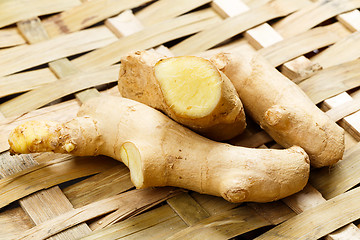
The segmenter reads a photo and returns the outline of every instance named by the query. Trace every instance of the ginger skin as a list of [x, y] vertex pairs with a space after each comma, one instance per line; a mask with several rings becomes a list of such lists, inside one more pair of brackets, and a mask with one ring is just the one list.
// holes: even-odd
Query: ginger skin
[[118, 97], [103, 96], [91, 99], [80, 108], [77, 118], [67, 123], [41, 122], [29, 122], [19, 126], [9, 136], [10, 151], [14, 154], [34, 152], [49, 151], [79, 155], [106, 155], [121, 161], [129, 167], [132, 181], [137, 188], [141, 188], [157, 186], [173, 186], [180, 187], [211, 195], [220, 196], [231, 202], [242, 202], [247, 201], [264, 202], [273, 201], [290, 195], [303, 189], [307, 182], [310, 168], [308, 156], [302, 148], [295, 146], [285, 150], [265, 149], [250, 149], [212, 141], [203, 137], [180, 125], [158, 111], [145, 105], [132, 100]]
[[240, 53], [220, 53], [212, 57], [211, 60], [217, 67], [227, 75], [234, 85], [249, 115], [277, 142], [285, 148], [295, 145], [302, 147], [308, 153], [312, 167], [317, 167], [330, 166], [342, 159], [345, 147], [344, 140], [344, 130], [340, 127], [315, 105], [297, 85], [285, 77], [267, 62], [259, 56], [245, 50]]
[[218, 141], [231, 139], [242, 132], [246, 126], [244, 109], [235, 89], [230, 80], [209, 61], [203, 58], [192, 56], [187, 56], [167, 58], [153, 51], [137, 51], [124, 56], [121, 60], [121, 65], [118, 84], [120, 93], [124, 97], [138, 101], [161, 111], [176, 121], [207, 137]]

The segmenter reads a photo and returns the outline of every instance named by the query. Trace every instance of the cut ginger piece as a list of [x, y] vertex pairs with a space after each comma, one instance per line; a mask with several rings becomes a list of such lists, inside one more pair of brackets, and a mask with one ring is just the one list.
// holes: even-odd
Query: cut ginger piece
[[194, 56], [184, 56], [167, 58], [153, 51], [137, 51], [122, 58], [119, 79], [119, 90], [123, 97], [129, 98], [140, 102], [162, 111], [176, 121], [207, 137], [216, 140], [229, 140], [244, 131], [246, 125], [244, 109], [236, 91], [230, 80], [226, 76], [225, 74], [218, 70], [212, 62], [203, 58]]

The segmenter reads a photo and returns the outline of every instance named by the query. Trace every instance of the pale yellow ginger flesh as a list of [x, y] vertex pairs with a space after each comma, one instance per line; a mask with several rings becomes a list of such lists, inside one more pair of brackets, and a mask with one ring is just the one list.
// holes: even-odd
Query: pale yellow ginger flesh
[[141, 102], [162, 111], [171, 118], [176, 121], [209, 138], [216, 140], [228, 140], [243, 132], [246, 126], [244, 109], [237, 93], [231, 81], [208, 60], [200, 57], [190, 56], [173, 57], [167, 58], [153, 51], [138, 51], [124, 56], [121, 60], [121, 65], [119, 77], [119, 89], [122, 96], [128, 98]]
[[206, 60], [198, 57], [187, 56], [185, 57], [167, 58], [159, 61], [155, 66], [155, 75], [161, 87], [167, 105], [179, 115], [187, 116], [190, 118], [202, 118], [212, 113], [220, 100], [221, 94], [221, 83], [222, 79], [220, 74], [213, 64]]
[[164, 186], [172, 186], [184, 188], [211, 195], [220, 196], [231, 202], [242, 202], [247, 201], [264, 202], [273, 201], [290, 195], [303, 189], [307, 182], [310, 168], [308, 156], [302, 148], [294, 146], [288, 149], [279, 150], [273, 149], [250, 149], [212, 141], [197, 134], [175, 122], [160, 112], [141, 103], [125, 98], [104, 96], [91, 99], [81, 106], [76, 119], [65, 123], [43, 122], [28, 122], [14, 129], [9, 138], [10, 150], [13, 154], [46, 151], [65, 153], [69, 152], [74, 155], [106, 155], [123, 162], [129, 168], [132, 181], [137, 188]]
[[143, 184], [144, 178], [143, 180], [141, 158], [140, 153], [137, 148], [133, 143], [129, 142], [126, 142], [121, 146], [120, 151], [120, 158], [123, 163], [130, 169], [131, 169], [132, 175], [132, 182], [133, 182], [135, 186], [140, 186]]

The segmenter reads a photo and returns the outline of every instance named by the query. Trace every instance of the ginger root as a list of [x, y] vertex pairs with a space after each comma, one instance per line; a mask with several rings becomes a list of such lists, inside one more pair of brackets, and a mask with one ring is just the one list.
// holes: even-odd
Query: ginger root
[[209, 138], [216, 140], [229, 140], [244, 131], [246, 125], [244, 109], [235, 89], [230, 80], [209, 61], [203, 58], [192, 56], [186, 56], [167, 58], [153, 51], [139, 51], [129, 54], [121, 59], [121, 65], [118, 84], [120, 92], [123, 97], [129, 98], [140, 102], [162, 111], [176, 121]]
[[344, 151], [344, 130], [334, 122], [311, 101], [299, 87], [280, 73], [272, 66], [259, 56], [243, 50], [241, 53], [220, 53], [212, 57], [211, 60], [217, 67], [227, 75], [234, 85], [248, 113], [273, 139], [284, 147], [289, 147], [295, 145], [302, 147], [308, 153], [312, 167], [318, 167], [328, 166], [334, 164], [342, 158]]
[[261, 202], [273, 201], [290, 195], [301, 190], [306, 185], [309, 174], [309, 158], [303, 149], [295, 146], [285, 150], [265, 149], [250, 149], [212, 141], [203, 137], [180, 125], [158, 111], [138, 102], [124, 98], [103, 96], [91, 99], [80, 107], [77, 118], [66, 123], [46, 122], [29, 122], [19, 126], [13, 130], [9, 138], [10, 150], [12, 154], [48, 151], [66, 153], [82, 156], [87, 155], [106, 155], [123, 162], [130, 170], [131, 180], [137, 188], [142, 188], [156, 186], [175, 186], [193, 190], [198, 192], [222, 197], [229, 201], [234, 202], [252, 201]]

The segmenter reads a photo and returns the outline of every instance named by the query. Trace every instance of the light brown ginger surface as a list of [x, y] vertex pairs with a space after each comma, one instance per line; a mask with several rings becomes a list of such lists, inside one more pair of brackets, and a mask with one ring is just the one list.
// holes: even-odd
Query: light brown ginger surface
[[81, 107], [77, 118], [67, 123], [41, 122], [28, 122], [14, 129], [9, 138], [12, 153], [23, 153], [47, 151], [66, 153], [77, 155], [96, 155], [101, 154], [109, 156], [121, 161], [129, 167], [132, 181], [137, 188], [142, 188], [156, 186], [173, 186], [180, 187], [211, 195], [220, 196], [231, 202], [253, 201], [260, 202], [273, 201], [290, 195], [303, 189], [307, 182], [310, 168], [308, 156], [302, 148], [294, 146], [288, 149], [279, 150], [271, 149], [250, 149], [212, 141], [199, 135], [180, 125], [158, 111], [141, 103], [125, 98], [102, 96], [88, 101]]
[[289, 147], [295, 145], [302, 147], [309, 155], [312, 167], [320, 167], [332, 165], [342, 159], [345, 147], [344, 142], [344, 130], [333, 121], [313, 103], [299, 87], [280, 73], [260, 56], [246, 51], [233, 53], [220, 53], [212, 57], [211, 59], [217, 67], [227, 75], [234, 85], [248, 113], [273, 139], [284, 147]]
[[235, 89], [230, 80], [209, 61], [201, 57], [189, 56], [184, 56], [167, 58], [153, 51], [137, 51], [124, 56], [121, 60], [121, 67], [119, 77], [119, 89], [122, 96], [141, 102], [162, 111], [176, 121], [207, 137], [216, 140], [227, 140], [243, 132], [246, 126], [244, 109]]

